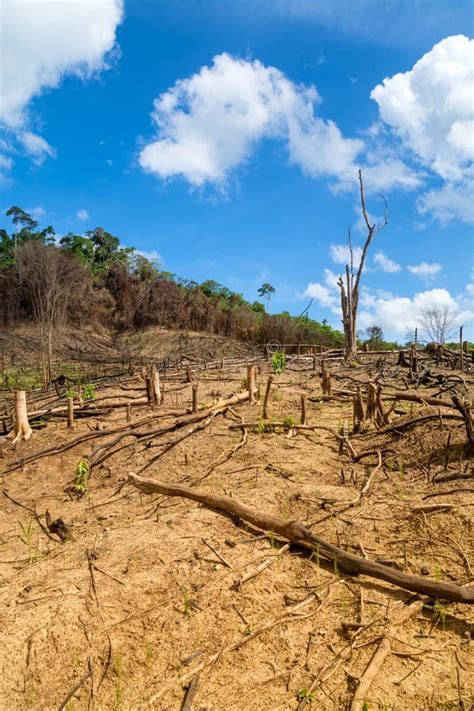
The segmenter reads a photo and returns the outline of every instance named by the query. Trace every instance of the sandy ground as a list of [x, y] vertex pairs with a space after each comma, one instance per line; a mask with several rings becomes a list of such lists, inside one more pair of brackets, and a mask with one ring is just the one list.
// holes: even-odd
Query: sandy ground
[[[0, 501], [0, 706], [1, 710], [181, 709], [189, 682], [199, 673], [192, 709], [202, 711], [295, 709], [304, 698], [309, 709], [348, 709], [358, 681], [392, 620], [412, 595], [379, 580], [350, 576], [294, 547], [282, 551], [283, 543], [189, 500], [144, 495], [124, 483], [129, 471], [137, 472], [159, 449], [130, 444], [93, 471], [85, 496], [71, 495], [77, 462], [96, 443], [87, 441], [59, 455], [39, 459], [3, 477], [3, 486], [16, 503], [2, 495]], [[244, 404], [214, 418], [211, 424], [167, 452], [145, 472], [149, 477], [198, 487], [215, 494], [224, 493], [260, 509], [304, 521], [318, 535], [355, 552], [435, 579], [472, 585], [472, 520], [474, 485], [469, 478], [436, 485], [427, 481], [426, 464], [431, 455], [431, 474], [443, 469], [448, 426], [452, 459], [447, 471], [456, 471], [465, 433], [460, 423], [432, 421], [403, 435], [370, 436], [353, 442], [360, 448], [392, 446], [362, 503], [338, 514], [342, 504], [353, 501], [376, 462], [376, 456], [351, 465], [329, 432], [248, 432], [247, 442], [228, 457], [243, 436], [232, 424], [258, 419], [262, 403]], [[465, 604], [430, 603], [391, 636], [392, 650], [369, 691], [366, 709], [471, 709], [473, 702], [473, 609]], [[77, 420], [72, 433], [63, 421], [52, 422], [14, 450], [5, 448], [0, 464], [5, 467], [19, 457], [89, 432], [91, 428], [125, 422], [125, 411], [117, 409], [105, 418]], [[312, 374], [287, 372], [275, 378], [269, 416], [277, 421], [291, 415], [298, 422], [301, 395], [320, 396], [319, 378]], [[205, 373], [200, 376], [199, 399], [203, 405], [242, 389], [244, 370], [233, 373]], [[308, 402], [309, 423], [339, 428], [353, 413], [348, 401]], [[46, 510], [72, 527], [72, 539], [64, 543], [47, 538], [31, 512], [18, 504], [35, 510], [43, 523]], [[189, 407], [192, 386], [177, 382], [167, 385], [164, 407]], [[447, 503], [449, 509], [416, 514], [414, 506]], [[266, 561], [271, 564], [239, 587], [236, 582]], [[133, 421], [151, 412], [145, 406], [134, 409]], [[124, 392], [111, 387], [96, 394], [117, 396]], [[159, 440], [160, 445], [177, 435], [172, 432]], [[257, 376], [263, 387], [267, 374]]]

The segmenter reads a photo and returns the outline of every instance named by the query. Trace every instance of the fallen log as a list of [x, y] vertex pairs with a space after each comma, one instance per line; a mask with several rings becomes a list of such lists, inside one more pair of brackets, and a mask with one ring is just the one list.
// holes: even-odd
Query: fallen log
[[263, 530], [271, 531], [297, 545], [316, 552], [339, 568], [351, 573], [362, 574], [388, 582], [408, 591], [426, 595], [434, 598], [469, 604], [474, 604], [474, 588], [465, 587], [450, 583], [440, 582], [423, 577], [404, 573], [385, 565], [358, 556], [330, 543], [314, 534], [300, 522], [295, 520], [289, 521], [245, 505], [228, 496], [219, 496], [173, 483], [169, 484], [129, 473], [128, 482], [144, 493], [149, 494], [156, 493], [187, 498], [196, 501], [216, 510], [235, 516]]

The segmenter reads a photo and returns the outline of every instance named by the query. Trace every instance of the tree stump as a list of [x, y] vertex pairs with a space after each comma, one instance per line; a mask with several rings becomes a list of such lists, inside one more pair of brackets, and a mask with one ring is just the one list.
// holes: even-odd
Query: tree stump
[[12, 443], [15, 444], [20, 441], [25, 441], [29, 440], [32, 434], [32, 430], [29, 424], [28, 418], [26, 396], [26, 391], [15, 391], [15, 403], [14, 430], [15, 436]]

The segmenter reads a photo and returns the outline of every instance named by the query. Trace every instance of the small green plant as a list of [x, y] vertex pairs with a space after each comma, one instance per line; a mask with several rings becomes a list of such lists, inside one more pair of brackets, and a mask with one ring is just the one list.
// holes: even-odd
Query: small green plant
[[251, 633], [251, 629], [250, 627], [246, 627], [243, 633], [246, 637], [247, 636], [251, 635], [252, 631]]
[[146, 644], [145, 653], [145, 659], [146, 667], [148, 670], [151, 666], [152, 661], [153, 657], [153, 647], [152, 643], [148, 641]]
[[83, 457], [84, 458], [80, 459], [76, 467], [75, 475], [74, 490], [79, 496], [83, 496], [87, 491], [90, 474], [90, 464], [87, 458]]
[[284, 372], [286, 365], [286, 359], [285, 355], [282, 351], [278, 351], [272, 355], [272, 363], [273, 371], [278, 375]]
[[83, 399], [87, 401], [93, 400], [95, 397], [96, 388], [95, 385], [91, 384], [86, 384], [83, 389]]
[[367, 701], [364, 701], [362, 708], [362, 711], [370, 711], [370, 709], [369, 705]]
[[433, 616], [435, 622], [441, 622], [444, 631], [445, 628], [446, 616], [446, 608], [437, 598], [434, 603], [432, 608]]
[[66, 397], [69, 398], [77, 398], [77, 393], [73, 388], [69, 388], [66, 392]]
[[114, 671], [117, 677], [117, 681], [115, 691], [115, 703], [114, 707], [115, 711], [121, 711], [122, 707], [123, 697], [122, 681], [123, 675], [123, 659], [121, 654], [117, 653], [114, 660]]
[[192, 602], [186, 592], [183, 596], [183, 606], [184, 614], [188, 617], [190, 613], [192, 608]]
[[302, 688], [298, 690], [297, 699], [300, 701], [305, 701], [309, 703], [313, 703], [312, 702], [315, 698], [315, 692], [311, 691], [306, 688]]
[[260, 419], [258, 423], [255, 428], [255, 430], [258, 434], [262, 434], [269, 433], [275, 430], [274, 424], [263, 419]]
[[21, 531], [20, 541], [27, 547], [28, 559], [29, 564], [36, 562], [40, 556], [40, 552], [38, 548], [33, 548], [33, 538], [37, 530], [31, 517], [26, 523], [18, 521]]
[[296, 423], [295, 419], [290, 415], [285, 417], [283, 421], [283, 425], [285, 428], [289, 428], [291, 429], [295, 427]]

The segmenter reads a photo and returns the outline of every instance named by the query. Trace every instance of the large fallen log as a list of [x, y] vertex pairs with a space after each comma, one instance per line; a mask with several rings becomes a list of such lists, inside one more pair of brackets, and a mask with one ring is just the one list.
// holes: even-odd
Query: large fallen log
[[440, 582], [423, 577], [404, 573], [396, 569], [361, 557], [346, 551], [315, 535], [300, 522], [295, 520], [289, 521], [245, 505], [230, 497], [216, 495], [175, 484], [170, 484], [142, 477], [130, 472], [128, 482], [144, 493], [149, 494], [158, 493], [170, 496], [184, 497], [198, 502], [216, 510], [235, 516], [259, 528], [279, 535], [297, 545], [316, 552], [322, 557], [333, 562], [339, 568], [351, 573], [362, 574], [385, 581], [411, 592], [427, 595], [433, 598], [474, 605], [474, 589], [449, 583]]

